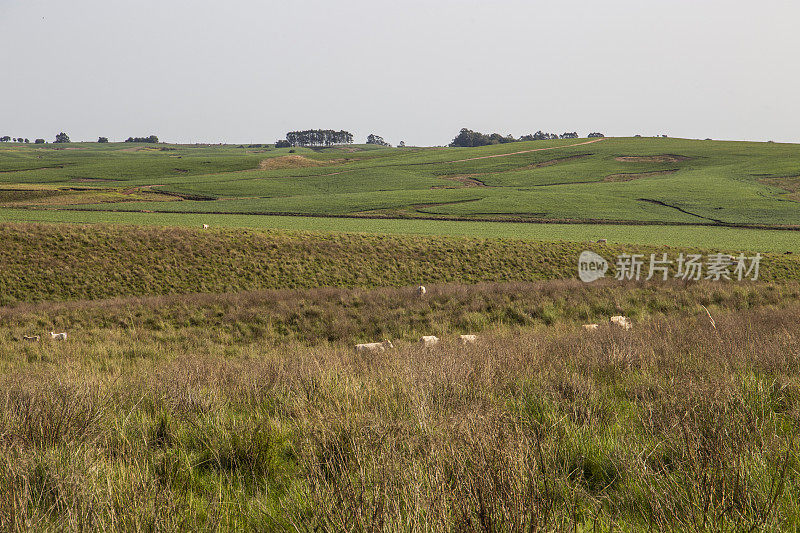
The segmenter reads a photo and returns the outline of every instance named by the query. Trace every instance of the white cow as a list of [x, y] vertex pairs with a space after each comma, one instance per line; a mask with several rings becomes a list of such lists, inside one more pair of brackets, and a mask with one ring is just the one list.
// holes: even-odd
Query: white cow
[[378, 342], [358, 344], [355, 345], [355, 351], [358, 353], [380, 353], [384, 352], [388, 349], [393, 349], [394, 345], [389, 340], [385, 340], [382, 342]]
[[584, 330], [591, 331], [597, 330], [599, 327], [599, 325], [597, 324], [584, 324], [582, 326]]
[[416, 290], [416, 294], [420, 297], [423, 297], [426, 293], [427, 292], [425, 286], [420, 285]]
[[619, 327], [625, 330], [631, 330], [632, 326], [630, 319], [624, 316], [619, 315], [617, 316], [612, 316], [610, 319], [610, 323]]
[[65, 332], [59, 333], [55, 333], [51, 331], [50, 334], [52, 340], [64, 340], [64, 342], [67, 338], [67, 333]]
[[435, 336], [424, 336], [419, 340], [420, 344], [424, 347], [432, 347], [438, 344], [439, 342], [439, 338]]
[[463, 345], [474, 344], [477, 342], [477, 335], [459, 335], [459, 343]]

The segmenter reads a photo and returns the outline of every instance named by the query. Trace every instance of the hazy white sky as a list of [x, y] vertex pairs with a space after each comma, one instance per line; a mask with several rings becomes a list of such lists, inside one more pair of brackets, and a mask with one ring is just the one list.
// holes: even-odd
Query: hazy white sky
[[461, 127], [517, 135], [535, 131], [600, 131], [608, 135], [658, 134], [702, 138], [800, 141], [800, 30], [800, 3], [793, 1], [687, 0], [499, 1], [439, 0], [372, 1], [140, 0], [0, 0], [0, 135], [52, 138], [63, 129], [75, 140], [95, 140], [100, 134], [114, 140], [154, 134], [169, 142], [273, 142], [290, 130], [312, 128], [347, 129], [362, 143], [369, 132], [382, 135], [392, 143], [435, 145], [448, 143]]

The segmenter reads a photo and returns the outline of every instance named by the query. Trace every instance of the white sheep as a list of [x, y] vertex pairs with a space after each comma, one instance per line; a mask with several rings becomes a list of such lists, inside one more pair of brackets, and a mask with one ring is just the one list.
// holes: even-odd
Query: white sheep
[[583, 329], [589, 331], [593, 331], [598, 329], [599, 327], [599, 325], [595, 323], [593, 324], [586, 324], [582, 325]]
[[435, 336], [422, 336], [419, 342], [422, 346], [427, 348], [428, 347], [432, 347], [438, 344], [439, 342], [439, 338]]
[[473, 335], [470, 334], [466, 335], [459, 335], [459, 343], [462, 345], [475, 344], [477, 341], [477, 335]]
[[417, 287], [416, 292], [416, 293], [418, 297], [423, 297], [426, 293], [427, 291], [425, 287], [421, 285]]
[[612, 316], [610, 319], [610, 324], [618, 326], [625, 330], [631, 330], [632, 326], [630, 319], [624, 316], [619, 315], [617, 316]]
[[207, 224], [203, 224], [202, 227], [204, 229], [209, 229], [209, 225]]
[[67, 333], [65, 332], [59, 333], [55, 333], [51, 331], [50, 334], [52, 340], [63, 340], [63, 341], [67, 340]]
[[355, 345], [355, 352], [360, 353], [380, 353], [384, 352], [388, 349], [393, 349], [394, 345], [389, 340], [385, 340], [382, 342], [378, 342], [358, 344]]

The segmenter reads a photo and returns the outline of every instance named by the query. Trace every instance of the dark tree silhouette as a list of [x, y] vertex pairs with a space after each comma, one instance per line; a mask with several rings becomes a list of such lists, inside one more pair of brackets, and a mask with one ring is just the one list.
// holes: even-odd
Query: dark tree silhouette
[[126, 142], [147, 143], [157, 143], [160, 141], [156, 135], [151, 135], [147, 137], [130, 137], [124, 141]]
[[328, 146], [338, 144], [351, 144], [353, 141], [353, 134], [343, 130], [338, 131], [330, 130], [304, 130], [302, 131], [295, 131], [287, 133], [286, 140], [293, 146]]
[[60, 132], [56, 137], [54, 142], [57, 143], [68, 143], [71, 141], [70, 140], [69, 136], [65, 133], [64, 132]]
[[99, 137], [97, 142], [100, 143], [108, 143], [109, 141], [107, 137]]
[[389, 146], [391, 145], [387, 142], [380, 136], [374, 134], [370, 134], [367, 138], [366, 144], [372, 144], [382, 146]]

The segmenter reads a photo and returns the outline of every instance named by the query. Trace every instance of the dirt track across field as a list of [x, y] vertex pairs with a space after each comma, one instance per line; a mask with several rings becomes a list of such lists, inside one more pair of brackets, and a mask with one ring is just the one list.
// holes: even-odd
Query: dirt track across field
[[573, 144], [553, 147], [533, 149], [501, 154], [490, 155], [470, 158], [458, 160], [442, 162], [443, 163], [452, 163], [493, 158], [505, 157], [520, 154], [540, 151], [555, 150], [570, 147], [585, 145], [605, 140], [605, 137]]

